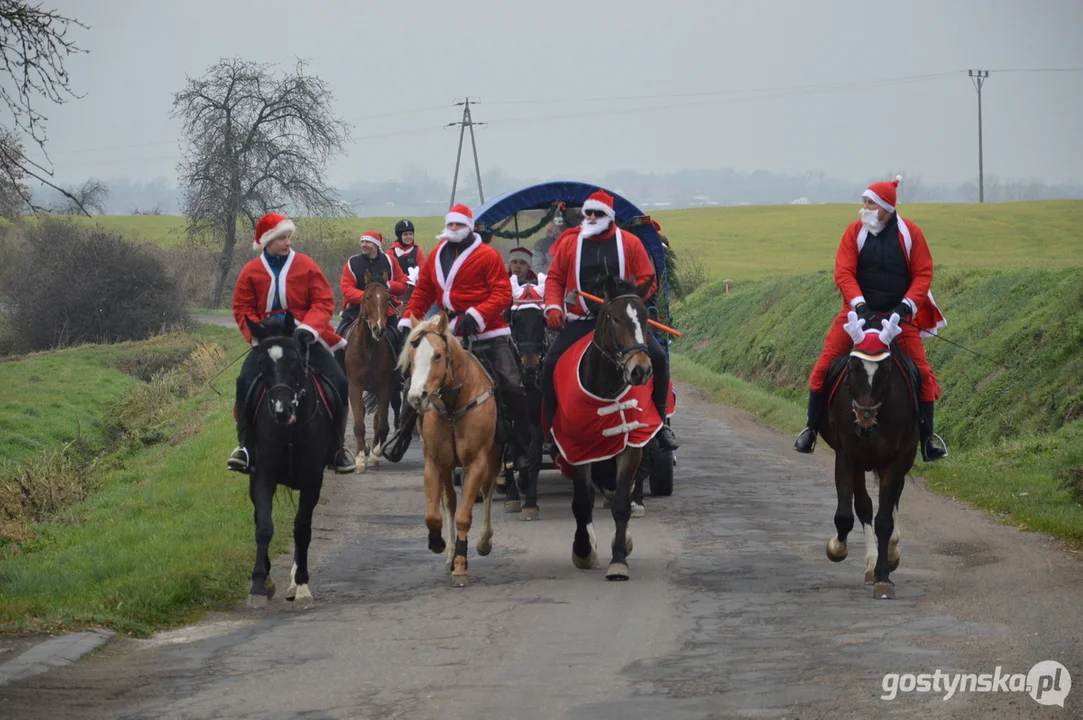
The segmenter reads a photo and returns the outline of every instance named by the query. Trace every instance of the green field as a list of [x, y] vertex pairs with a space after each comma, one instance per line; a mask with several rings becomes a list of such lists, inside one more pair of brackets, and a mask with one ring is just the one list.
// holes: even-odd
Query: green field
[[[840, 237], [847, 224], [857, 218], [857, 203], [850, 205], [797, 205], [712, 208], [653, 212], [678, 253], [693, 256], [705, 263], [713, 279], [753, 280], [831, 268]], [[939, 267], [1012, 269], [1019, 266], [1049, 268], [1083, 264], [1080, 242], [1083, 201], [1069, 200], [992, 204], [921, 204], [900, 206], [902, 215], [917, 222], [923, 228]], [[184, 218], [169, 216], [105, 216], [78, 220], [145, 239], [166, 248], [184, 242]], [[376, 229], [392, 240], [395, 217], [331, 220], [299, 219], [299, 237], [357, 237], [365, 229]], [[443, 223], [440, 217], [414, 217], [419, 244], [426, 249], [432, 248]]]

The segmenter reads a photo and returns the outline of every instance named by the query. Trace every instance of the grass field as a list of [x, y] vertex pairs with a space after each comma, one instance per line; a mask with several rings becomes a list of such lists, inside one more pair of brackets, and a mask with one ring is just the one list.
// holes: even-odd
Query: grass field
[[[838, 242], [846, 225], [857, 218], [858, 204], [846, 205], [796, 205], [691, 209], [653, 213], [678, 253], [697, 256], [707, 267], [712, 278], [745, 281], [831, 268]], [[1077, 200], [983, 204], [902, 204], [900, 213], [920, 224], [934, 250], [938, 267], [1010, 269], [1021, 266], [1048, 268], [1083, 264], [1080, 242], [1083, 201]], [[139, 237], [164, 247], [184, 242], [184, 218], [168, 216], [108, 216], [78, 220]], [[299, 219], [299, 236], [355, 237], [366, 229], [376, 229], [392, 240], [395, 217], [331, 220]], [[427, 250], [434, 246], [443, 221], [438, 217], [414, 217], [419, 244]]]

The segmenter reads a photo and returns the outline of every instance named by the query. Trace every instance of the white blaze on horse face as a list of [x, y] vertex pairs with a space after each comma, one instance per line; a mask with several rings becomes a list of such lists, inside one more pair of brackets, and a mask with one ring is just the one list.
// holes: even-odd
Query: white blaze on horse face
[[415, 351], [410, 389], [408, 393], [408, 398], [411, 404], [415, 406], [419, 403], [430, 373], [434, 351], [433, 346], [428, 341], [421, 341]]
[[636, 310], [630, 303], [626, 307], [626, 312], [631, 319], [633, 324], [636, 342], [641, 345], [645, 344], [645, 339], [643, 330]]
[[880, 366], [879, 363], [867, 360], [862, 360], [866, 373], [870, 390], [873, 386], [873, 380], [876, 373]]
[[283, 356], [284, 352], [282, 347], [278, 345], [272, 345], [268, 350], [268, 355], [273, 362], [278, 362]]

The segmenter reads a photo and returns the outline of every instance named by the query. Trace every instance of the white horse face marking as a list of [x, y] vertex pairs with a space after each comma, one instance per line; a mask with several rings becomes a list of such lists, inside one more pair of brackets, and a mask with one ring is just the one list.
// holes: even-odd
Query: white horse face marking
[[276, 363], [282, 359], [284, 353], [283, 348], [279, 345], [272, 345], [268, 350], [268, 355], [271, 360]]
[[862, 363], [865, 369], [869, 386], [872, 389], [874, 376], [880, 367], [880, 363], [867, 360], [862, 360]]
[[626, 307], [626, 312], [631, 319], [633, 324], [636, 342], [639, 344], [645, 344], [645, 339], [643, 330], [636, 310], [630, 303]]
[[414, 360], [408, 399], [412, 406], [419, 410], [419, 406], [431, 371], [434, 349], [429, 341], [421, 341], [415, 351]]

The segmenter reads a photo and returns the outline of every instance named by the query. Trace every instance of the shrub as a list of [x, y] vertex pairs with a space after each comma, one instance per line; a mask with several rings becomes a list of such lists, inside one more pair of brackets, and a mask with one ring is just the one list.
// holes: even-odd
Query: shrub
[[187, 326], [188, 316], [175, 277], [170, 273], [157, 249], [99, 229], [81, 228], [68, 220], [49, 219], [27, 227], [19, 270], [5, 278], [2, 302], [8, 306], [12, 344], [15, 351], [32, 351], [88, 343], [107, 343], [144, 339], [161, 331]]

